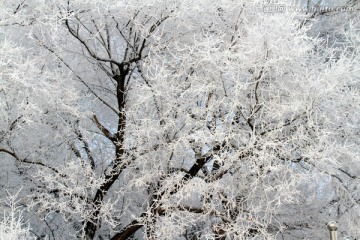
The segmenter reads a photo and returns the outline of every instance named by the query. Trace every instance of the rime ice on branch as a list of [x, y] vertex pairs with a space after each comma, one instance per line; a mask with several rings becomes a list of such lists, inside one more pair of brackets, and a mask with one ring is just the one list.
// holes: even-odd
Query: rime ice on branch
[[29, 209], [26, 215], [34, 234], [52, 239], [193, 239], [298, 239], [308, 237], [324, 239], [324, 221], [336, 220], [346, 235], [360, 236], [358, 227], [360, 195], [358, 188], [360, 172], [359, 149], [360, 96], [359, 91], [359, 21], [348, 13], [271, 14], [262, 12], [261, 1], [164, 1], [30, 0], [26, 1], [3, 1], [0, 16], [0, 155], [4, 169], [0, 174], [3, 189], [16, 189], [23, 185], [20, 202]]

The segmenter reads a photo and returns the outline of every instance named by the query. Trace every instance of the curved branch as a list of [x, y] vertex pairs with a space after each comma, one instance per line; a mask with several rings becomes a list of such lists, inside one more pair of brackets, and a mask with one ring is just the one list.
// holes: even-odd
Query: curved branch
[[85, 40], [83, 40], [75, 30], [70, 26], [69, 21], [67, 18], [65, 21], [65, 24], [67, 28], [71, 35], [79, 41], [85, 48], [90, 55], [92, 57], [96, 60], [104, 62], [107, 62], [112, 63], [118, 66], [119, 68], [122, 64], [121, 63], [111, 58], [106, 58], [100, 57], [93, 52], [88, 45]]
[[95, 114], [94, 114], [92, 119], [94, 123], [95, 123], [97, 127], [104, 135], [106, 137], [112, 142], [115, 144], [116, 140], [116, 138], [114, 134], [112, 133], [101, 124]]
[[127, 227], [120, 232], [113, 236], [110, 240], [124, 240], [131, 236], [133, 234], [138, 230], [144, 226], [145, 225], [141, 224], [138, 220], [133, 220]]
[[[89, 91], [100, 101], [109, 108], [117, 115], [121, 114], [120, 113], [120, 112], [113, 107], [107, 102], [98, 95], [79, 75], [71, 68], [69, 64], [68, 64], [52, 49], [44, 44], [41, 44], [44, 48], [55, 55], [79, 80], [82, 84], [84, 84]], [[34, 37], [38, 40], [39, 40], [36, 36]], [[41, 43], [40, 40], [39, 42]]]
[[4, 148], [0, 148], [0, 152], [3, 152], [8, 154], [13, 157], [18, 161], [22, 163], [25, 163], [34, 165], [38, 165], [49, 169], [55, 172], [55, 173], [59, 173], [60, 172], [56, 169], [41, 162], [37, 161], [30, 161], [25, 158], [26, 159], [21, 159], [16, 153], [11, 151]]

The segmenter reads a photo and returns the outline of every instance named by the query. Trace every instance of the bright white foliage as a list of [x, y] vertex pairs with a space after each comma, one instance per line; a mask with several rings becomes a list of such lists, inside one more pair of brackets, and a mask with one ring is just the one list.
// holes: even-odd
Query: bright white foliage
[[324, 238], [327, 234], [324, 224], [331, 220], [339, 221], [341, 232], [359, 237], [360, 193], [358, 189], [360, 170], [359, 147], [360, 107], [359, 80], [360, 44], [359, 19], [335, 18], [344, 24], [334, 30], [333, 44], [324, 36], [316, 34], [318, 16], [302, 16], [298, 13], [271, 14], [262, 12], [262, 1], [203, 0], [199, 1], [157, 0], [105, 1], [91, 0], [50, 0], [8, 1], [4, 0], [0, 15], [0, 157], [15, 164], [8, 168], [19, 174], [25, 193], [22, 202], [45, 222], [30, 216], [34, 231], [57, 239], [85, 238], [90, 239], [108, 239], [132, 227], [141, 226], [132, 232], [136, 239], [289, 239]]
[[2, 215], [0, 218], [0, 240], [27, 240], [36, 239], [30, 232], [28, 227], [24, 222], [22, 214], [22, 211], [18, 205], [20, 200], [17, 200], [19, 191], [16, 195], [9, 195], [6, 201], [2, 201], [0, 206], [3, 211]]

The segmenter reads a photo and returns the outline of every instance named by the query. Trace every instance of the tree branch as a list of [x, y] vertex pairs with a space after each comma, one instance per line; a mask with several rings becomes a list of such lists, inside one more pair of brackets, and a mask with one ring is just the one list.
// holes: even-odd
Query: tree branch
[[34, 165], [38, 165], [49, 169], [55, 172], [55, 173], [59, 173], [60, 172], [56, 169], [41, 162], [37, 161], [38, 162], [32, 161], [30, 161], [26, 159], [22, 159], [19, 157], [18, 157], [16, 153], [11, 151], [4, 148], [0, 148], [0, 152], [2, 152], [6, 153], [10, 155], [20, 162]]
[[95, 123], [97, 127], [104, 135], [106, 137], [112, 142], [115, 144], [116, 140], [116, 138], [115, 134], [112, 133], [101, 124], [95, 114], [94, 114], [92, 119], [94, 123]]

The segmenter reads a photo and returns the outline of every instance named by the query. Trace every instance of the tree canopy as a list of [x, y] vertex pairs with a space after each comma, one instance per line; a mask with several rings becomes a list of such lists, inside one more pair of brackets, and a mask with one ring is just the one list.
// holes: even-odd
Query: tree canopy
[[[358, 188], [360, 181], [359, 137], [360, 131], [359, 56], [360, 46], [359, 19], [354, 12], [300, 12], [267, 13], [263, 11], [264, 2], [239, 0], [202, 1], [154, 0], [27, 0], [11, 1], [3, 0], [0, 10], [0, 133], [1, 189], [16, 193], [22, 188], [18, 196], [19, 206], [24, 207], [21, 217], [28, 221], [29, 234], [36, 239], [219, 239], [323, 239], [327, 234], [325, 224], [332, 220], [338, 221], [341, 235], [360, 236], [360, 192]], [[348, 6], [358, 7], [351, 1]], [[304, 4], [316, 4], [307, 0]], [[10, 204], [15, 212], [19, 209]]]

